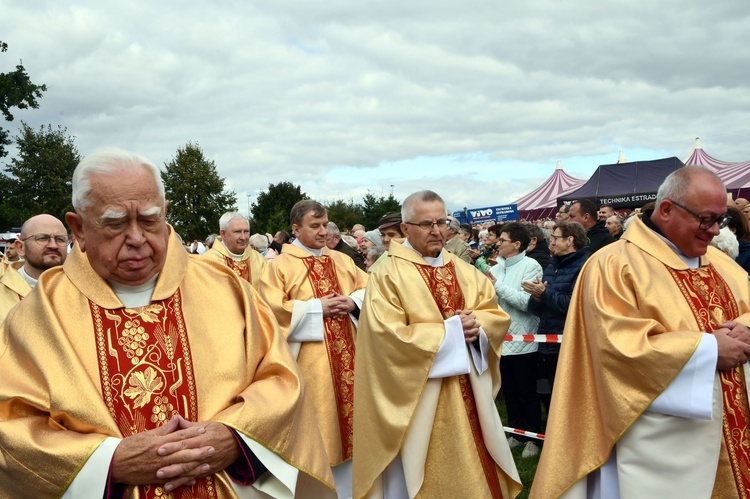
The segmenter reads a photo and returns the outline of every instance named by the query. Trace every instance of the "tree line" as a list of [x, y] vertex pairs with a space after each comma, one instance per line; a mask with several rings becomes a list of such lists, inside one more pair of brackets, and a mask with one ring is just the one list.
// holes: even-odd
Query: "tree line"
[[[7, 146], [15, 142], [18, 154], [3, 166], [0, 177], [0, 233], [18, 226], [35, 214], [48, 213], [63, 221], [66, 212], [71, 211], [71, 176], [81, 157], [75, 145], [75, 138], [62, 126], [43, 125], [37, 131], [22, 121], [19, 133], [11, 140], [7, 131], [0, 126], [0, 160], [8, 155]], [[215, 162], [207, 158], [198, 143], [189, 142], [184, 146], [178, 148], [175, 156], [165, 163], [161, 173], [169, 205], [167, 220], [185, 240], [203, 240], [207, 235], [219, 232], [218, 221], [223, 213], [237, 209], [237, 197], [235, 192], [226, 189], [224, 178], [219, 175]], [[261, 192], [250, 208], [250, 232], [273, 233], [279, 230], [290, 232], [289, 213], [295, 202], [309, 198], [299, 186], [290, 182], [282, 181]], [[371, 229], [376, 228], [378, 220], [388, 212], [400, 210], [400, 204], [392, 195], [378, 197], [368, 191], [361, 204], [350, 200], [338, 200], [325, 204], [329, 212], [329, 219], [344, 229], [360, 223]], [[46, 86], [34, 84], [22, 65], [18, 64], [14, 72], [0, 73], [0, 111], [7, 122], [13, 121], [12, 109], [37, 109]], [[0, 41], [0, 52], [7, 52], [7, 44]]]

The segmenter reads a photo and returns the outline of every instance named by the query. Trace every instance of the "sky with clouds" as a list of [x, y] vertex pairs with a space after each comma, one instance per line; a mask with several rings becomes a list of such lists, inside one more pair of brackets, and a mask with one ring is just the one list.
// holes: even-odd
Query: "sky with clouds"
[[709, 154], [726, 161], [750, 160], [750, 10], [742, 0], [676, 0], [482, 1], [404, 0], [354, 1], [202, 1], [0, 0], [0, 39], [10, 46], [0, 57], [0, 72], [10, 71], [21, 59], [33, 82], [48, 85], [38, 110], [16, 112], [16, 121], [2, 125], [15, 134], [21, 119], [34, 128], [48, 124], [66, 126], [82, 155], [103, 145], [116, 145], [140, 152], [161, 166], [189, 141], [197, 142], [237, 195], [241, 212], [270, 184], [288, 180], [319, 201], [360, 200], [365, 193], [403, 197], [425, 187], [442, 194], [450, 210], [507, 204], [533, 190], [552, 174], [558, 159], [571, 176], [587, 180], [599, 164], [615, 163], [621, 150], [630, 161], [676, 156], [684, 160], [698, 136]]

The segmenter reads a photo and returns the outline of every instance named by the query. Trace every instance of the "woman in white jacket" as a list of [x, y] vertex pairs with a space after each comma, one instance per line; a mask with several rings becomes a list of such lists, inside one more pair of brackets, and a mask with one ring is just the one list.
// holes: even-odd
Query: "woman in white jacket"
[[[496, 264], [486, 271], [487, 275], [493, 283], [500, 307], [512, 318], [508, 334], [536, 334], [539, 321], [539, 317], [528, 312], [529, 294], [522, 290], [521, 283], [525, 281], [535, 281], [543, 275], [542, 267], [534, 260], [526, 256], [525, 251], [530, 241], [530, 233], [523, 223], [513, 222], [503, 225], [498, 240], [499, 253]], [[511, 342], [505, 341], [503, 345], [501, 363], [502, 390], [505, 398], [508, 415], [508, 423], [511, 427], [539, 433], [541, 424], [541, 408], [536, 386], [537, 362], [537, 351], [538, 347], [536, 343]], [[520, 436], [509, 437], [510, 448], [525, 444], [521, 457], [528, 457], [538, 454], [540, 449], [532, 438]]]

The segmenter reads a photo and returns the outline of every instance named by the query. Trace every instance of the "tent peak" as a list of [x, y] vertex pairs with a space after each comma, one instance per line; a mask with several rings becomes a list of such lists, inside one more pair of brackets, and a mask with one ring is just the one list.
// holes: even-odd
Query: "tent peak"
[[699, 137], [696, 137], [694, 142], [693, 149], [703, 149], [702, 144], [702, 143]]
[[555, 170], [563, 170], [563, 165], [561, 160], [558, 160], [556, 164]]
[[626, 163], [628, 162], [626, 157], [623, 151], [621, 150], [620, 150], [618, 155], [617, 164]]

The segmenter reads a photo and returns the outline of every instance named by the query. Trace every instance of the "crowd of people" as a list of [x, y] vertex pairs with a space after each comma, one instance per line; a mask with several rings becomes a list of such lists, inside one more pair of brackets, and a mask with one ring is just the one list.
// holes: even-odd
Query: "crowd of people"
[[[625, 213], [584, 199], [560, 207], [554, 219], [460, 224], [437, 193], [424, 189], [405, 198], [401, 212], [386, 213], [375, 228], [336, 226], [320, 202], [301, 200], [289, 212], [291, 233], [250, 234], [248, 219], [232, 211], [216, 220], [218, 232], [201, 240], [183, 241], [166, 222], [167, 204], [158, 168], [145, 157], [119, 149], [101, 149], [83, 159], [72, 176], [72, 212], [62, 221], [43, 213], [26, 220], [0, 268], [0, 497], [366, 497], [371, 498], [514, 497], [523, 489], [511, 449], [519, 447], [521, 459], [541, 455], [531, 497], [745, 497], [750, 489], [750, 409], [748, 402], [750, 339], [750, 229], [746, 199], [728, 200], [721, 180], [705, 168], [685, 167], [666, 178], [654, 203]], [[508, 421], [501, 421], [495, 403], [503, 397]], [[505, 437], [503, 426], [524, 430]]]

